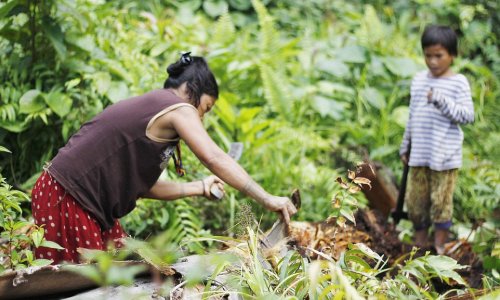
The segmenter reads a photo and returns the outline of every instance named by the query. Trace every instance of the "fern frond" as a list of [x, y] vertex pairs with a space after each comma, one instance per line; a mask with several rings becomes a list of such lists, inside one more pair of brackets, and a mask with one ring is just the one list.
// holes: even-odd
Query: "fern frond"
[[[175, 213], [171, 214], [172, 218], [169, 227], [174, 231], [180, 232], [176, 238], [176, 242], [180, 243], [183, 242], [188, 242], [191, 240], [201, 237], [200, 233], [202, 229], [202, 225], [199, 218], [200, 212], [186, 201], [181, 199], [174, 202], [174, 207]], [[189, 243], [190, 246], [194, 246], [194, 250], [203, 248], [199, 242]]]
[[253, 6], [257, 13], [260, 29], [260, 48], [261, 54], [268, 56], [272, 56], [278, 52], [279, 48], [279, 34], [276, 30], [274, 26], [274, 20], [260, 0], [252, 0]]
[[261, 78], [265, 93], [265, 98], [269, 103], [273, 112], [279, 113], [285, 118], [289, 117], [291, 109], [291, 105], [292, 101], [290, 96], [286, 89], [287, 84], [287, 80], [285, 76], [274, 70], [268, 65], [260, 62], [259, 66]]
[[218, 19], [215, 25], [215, 32], [212, 40], [215, 43], [219, 43], [224, 45], [227, 44], [233, 40], [235, 35], [235, 26], [227, 9]]
[[16, 110], [15, 105], [11, 103], [8, 103], [0, 106], [0, 117], [2, 121], [14, 121], [16, 118]]
[[381, 43], [384, 43], [385, 35], [385, 31], [383, 23], [380, 20], [375, 9], [372, 5], [365, 5], [365, 11], [362, 22], [357, 34], [361, 42], [365, 45], [371, 47], [375, 47]]

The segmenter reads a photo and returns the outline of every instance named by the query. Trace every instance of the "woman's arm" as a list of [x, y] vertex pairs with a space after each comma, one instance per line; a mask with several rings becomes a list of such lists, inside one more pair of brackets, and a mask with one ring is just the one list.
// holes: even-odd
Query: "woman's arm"
[[224, 192], [223, 183], [220, 179], [213, 175], [207, 177], [202, 180], [191, 182], [186, 183], [172, 182], [161, 180], [157, 181], [144, 197], [149, 198], [168, 201], [174, 200], [185, 197], [200, 196], [204, 196], [210, 199], [214, 199], [213, 198], [210, 193], [210, 187], [215, 184], [217, 185], [218, 189]]
[[206, 131], [196, 111], [187, 107], [182, 107], [174, 111], [170, 112], [168, 117], [170, 125], [172, 126], [180, 137], [188, 146], [191, 150], [210, 171], [221, 179], [226, 183], [249, 196], [268, 209], [272, 211], [281, 211], [286, 222], [289, 222], [289, 217], [296, 212], [296, 209], [287, 197], [279, 197], [271, 195], [252, 179], [246, 171], [234, 160], [215, 144]]
[[149, 198], [169, 201], [185, 197], [196, 196], [204, 196], [203, 182], [201, 180], [199, 181], [185, 183], [173, 182], [158, 180], [153, 186], [148, 193], [144, 195], [145, 198]]

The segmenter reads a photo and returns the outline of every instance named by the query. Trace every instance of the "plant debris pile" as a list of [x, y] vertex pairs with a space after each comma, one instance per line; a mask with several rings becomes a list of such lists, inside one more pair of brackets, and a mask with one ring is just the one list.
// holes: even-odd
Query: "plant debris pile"
[[[291, 242], [304, 249], [312, 249], [330, 256], [335, 259], [339, 259], [340, 255], [347, 250], [349, 244], [361, 243], [365, 244], [378, 254], [391, 259], [395, 259], [410, 249], [411, 247], [402, 243], [398, 238], [398, 233], [392, 224], [385, 221], [383, 217], [375, 210], [363, 211], [361, 210], [356, 213], [356, 224], [345, 224], [345, 226], [339, 226], [335, 223], [326, 221], [322, 222], [292, 222], [291, 227]], [[311, 251], [308, 255], [313, 259], [317, 258], [317, 254]]]
[[[338, 260], [343, 252], [347, 250], [349, 244], [363, 243], [378, 254], [389, 260], [389, 265], [393, 264], [401, 257], [412, 251], [412, 245], [401, 242], [398, 237], [399, 233], [393, 223], [388, 222], [384, 216], [376, 210], [360, 210], [355, 214], [356, 224], [348, 223], [343, 226], [339, 226], [333, 222], [291, 222], [290, 243], [297, 246], [306, 255], [312, 259], [318, 259], [323, 254]], [[468, 267], [459, 272], [472, 288], [481, 287], [482, 267], [480, 259], [474, 254], [471, 244], [464, 240], [457, 240], [446, 243], [446, 255], [454, 259], [460, 264]], [[424, 255], [427, 250], [435, 254], [433, 248], [419, 250], [416, 255]]]

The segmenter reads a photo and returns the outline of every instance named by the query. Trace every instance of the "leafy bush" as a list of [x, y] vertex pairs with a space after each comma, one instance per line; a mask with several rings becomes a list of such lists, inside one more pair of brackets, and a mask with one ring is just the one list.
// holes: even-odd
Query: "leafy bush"
[[[44, 266], [50, 264], [53, 260], [41, 259], [35, 259], [33, 249], [40, 246], [58, 249], [63, 249], [57, 244], [44, 239], [44, 228], [36, 225], [31, 221], [24, 218], [22, 214], [21, 203], [29, 200], [29, 197], [24, 193], [13, 189], [6, 181], [4, 177], [0, 174], [0, 228], [1, 232], [0, 237], [0, 274], [8, 270], [18, 270], [33, 266]], [[11, 152], [4, 147], [0, 146], [0, 152]]]

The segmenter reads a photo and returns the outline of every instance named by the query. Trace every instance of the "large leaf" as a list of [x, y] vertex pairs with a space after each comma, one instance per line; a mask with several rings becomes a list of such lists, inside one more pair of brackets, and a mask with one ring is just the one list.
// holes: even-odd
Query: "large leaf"
[[66, 47], [64, 43], [64, 35], [58, 23], [53, 19], [47, 16], [42, 17], [42, 29], [52, 44], [52, 45], [63, 61], [66, 57], [66, 51], [67, 53]]
[[385, 145], [375, 148], [370, 151], [370, 158], [373, 160], [379, 160], [383, 158], [394, 154], [398, 149], [398, 145]]
[[97, 92], [101, 95], [105, 95], [106, 93], [110, 88], [112, 79], [109, 73], [101, 72], [97, 73], [93, 75], [93, 80], [96, 87]]
[[406, 106], [399, 106], [393, 110], [391, 116], [392, 116], [392, 120], [401, 127], [404, 128], [405, 128], [409, 118], [409, 108]]
[[74, 72], [87, 73], [91, 73], [95, 72], [95, 68], [94, 67], [87, 64], [83, 61], [82, 60], [69, 58], [69, 59], [64, 61], [62, 65], [66, 68], [73, 71]]
[[[194, 11], [198, 10], [201, 6], [202, 2], [202, 0], [190, 0], [188, 1], [183, 1], [182, 3], [174, 4], [176, 5], [180, 8], [178, 9], [185, 8], [191, 10], [189, 11]], [[176, 3], [178, 1], [176, 1], [172, 3]]]
[[72, 100], [68, 95], [58, 92], [51, 92], [45, 97], [45, 101], [47, 104], [51, 109], [53, 111], [61, 118], [67, 115], [70, 111], [72, 107]]
[[316, 67], [320, 70], [328, 73], [333, 75], [337, 77], [345, 77], [349, 76], [350, 72], [349, 67], [344, 63], [340, 60], [335, 60], [329, 59], [331, 60], [326, 60], [318, 61], [316, 65]]
[[374, 75], [382, 76], [386, 76], [389, 74], [384, 66], [383, 61], [381, 58], [381, 57], [375, 55], [371, 55], [371, 57], [369, 69], [371, 74]]
[[123, 82], [112, 82], [106, 94], [111, 101], [111, 102], [115, 103], [128, 97], [129, 93], [129, 91], [127, 85]]
[[364, 88], [361, 92], [362, 97], [369, 103], [374, 107], [380, 110], [384, 109], [386, 105], [386, 103], [383, 94], [376, 89], [371, 87], [366, 87], [368, 88]]
[[329, 81], [321, 81], [317, 82], [317, 84], [318, 88], [322, 91], [323, 94], [331, 95], [337, 93], [345, 94], [351, 96], [355, 96], [355, 90], [349, 86], [338, 83], [334, 83]]
[[51, 264], [53, 261], [54, 260], [44, 259], [37, 259], [33, 261], [32, 261], [31, 265], [33, 266], [40, 267], [46, 266]]
[[77, 78], [70, 80], [66, 82], [65, 81], [65, 86], [67, 90], [71, 90], [72, 88], [77, 86], [81, 83], [81, 79], [80, 78]]
[[239, 123], [248, 122], [250, 122], [256, 118], [259, 113], [261, 113], [262, 109], [261, 107], [253, 107], [251, 108], [245, 108], [241, 109], [239, 115], [237, 119]]
[[126, 81], [130, 83], [134, 81], [133, 77], [132, 76], [128, 70], [124, 69], [121, 63], [121, 62], [115, 60], [109, 59], [104, 59], [100, 60], [97, 60], [100, 62], [108, 68], [111, 73], [112, 74], [120, 77]]
[[382, 59], [385, 65], [389, 70], [391, 72], [396, 75], [403, 77], [408, 77], [412, 76], [422, 68], [412, 60], [408, 58], [389, 57], [385, 57]]
[[153, 57], [155, 57], [163, 53], [170, 47], [171, 43], [167, 42], [161, 42], [163, 43], [158, 43], [151, 49], [150, 54]]
[[217, 101], [216, 106], [214, 111], [220, 119], [219, 123], [220, 122], [221, 122], [231, 131], [235, 130], [234, 129], [236, 117], [235, 118], [235, 113], [232, 106], [227, 100], [225, 96], [225, 94], [222, 94]]
[[351, 46], [347, 46], [336, 51], [336, 58], [344, 62], [355, 63], [362, 63], [366, 62], [366, 49], [360, 46], [353, 45]]
[[87, 34], [88, 35], [81, 36], [77, 36], [71, 35], [66, 37], [67, 41], [71, 44], [89, 53], [92, 53], [96, 47], [95, 41], [93, 37], [91, 35]]
[[228, 5], [226, 1], [222, 0], [207, 0], [203, 1], [203, 8], [206, 13], [210, 16], [214, 18], [220, 15], [221, 15], [228, 10]]
[[42, 228], [37, 230], [36, 230], [31, 233], [31, 238], [35, 247], [40, 247], [40, 246], [43, 241], [44, 230]]
[[11, 11], [20, 1], [18, 0], [11, 0], [13, 1], [9, 1], [1, 6], [0, 9], [0, 19], [4, 19]]
[[45, 108], [45, 105], [42, 93], [38, 90], [34, 89], [28, 91], [23, 95], [21, 97], [19, 101], [20, 109], [19, 111], [22, 113], [26, 113], [26, 114], [39, 112], [41, 110]]
[[467, 268], [465, 266], [459, 265], [456, 260], [446, 256], [429, 256], [428, 259], [429, 266], [434, 270], [439, 277], [444, 279], [451, 278], [458, 282], [459, 284], [466, 285], [465, 280], [464, 282], [463, 278], [454, 270]]
[[330, 117], [335, 120], [341, 120], [343, 115], [344, 109], [344, 105], [341, 103], [332, 99], [320, 96], [315, 96], [313, 100], [313, 106], [316, 111], [323, 117]]
[[59, 250], [63, 250], [66, 249], [62, 247], [58, 244], [52, 241], [44, 240], [41, 244], [40, 246], [44, 247], [51, 248]]
[[249, 9], [252, 5], [252, 4], [250, 0], [229, 0], [229, 2], [230, 6], [238, 10], [240, 10], [244, 11]]

